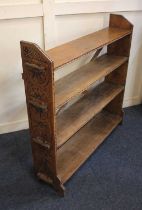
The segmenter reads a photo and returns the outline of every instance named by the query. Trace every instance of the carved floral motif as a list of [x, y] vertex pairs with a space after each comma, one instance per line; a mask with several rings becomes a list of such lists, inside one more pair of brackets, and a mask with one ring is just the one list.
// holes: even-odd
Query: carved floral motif
[[23, 63], [24, 71], [24, 78], [26, 90], [26, 94], [28, 105], [28, 110], [31, 127], [31, 134], [33, 141], [49, 149], [51, 144], [51, 126], [50, 124], [51, 122], [48, 115], [49, 110], [48, 109], [48, 102], [50, 99], [50, 95], [48, 94], [51, 94], [48, 90], [50, 84], [49, 83], [51, 80], [49, 70], [51, 70], [50, 66], [51, 64], [45, 56], [38, 48], [31, 44], [29, 44], [23, 43], [22, 49], [24, 64]]

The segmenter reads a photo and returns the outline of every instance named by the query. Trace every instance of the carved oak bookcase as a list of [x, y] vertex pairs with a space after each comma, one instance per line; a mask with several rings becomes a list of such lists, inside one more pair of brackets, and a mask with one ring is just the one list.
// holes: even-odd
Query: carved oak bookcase
[[[64, 184], [95, 150], [101, 144], [117, 125], [121, 123], [123, 119], [123, 113], [122, 106], [126, 79], [131, 42], [133, 25], [121, 15], [110, 14], [110, 20], [109, 27], [46, 51], [41, 50], [36, 44], [28, 42], [21, 41], [21, 51], [23, 67], [23, 77], [24, 81], [31, 139], [34, 168], [37, 176], [42, 180], [52, 185], [60, 195], [64, 195]], [[89, 63], [80, 68], [55, 82], [54, 79], [54, 72], [60, 67], [91, 52], [94, 52], [94, 56]], [[100, 53], [104, 46], [107, 46], [107, 53], [102, 55]], [[67, 103], [76, 97], [79, 98], [66, 107]], [[103, 78], [98, 86], [93, 86], [95, 82]]]

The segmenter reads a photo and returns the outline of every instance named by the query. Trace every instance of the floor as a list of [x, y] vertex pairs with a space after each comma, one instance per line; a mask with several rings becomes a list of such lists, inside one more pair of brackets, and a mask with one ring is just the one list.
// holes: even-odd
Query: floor
[[124, 125], [118, 127], [100, 147], [66, 184], [66, 193], [64, 198], [60, 198], [54, 191], [52, 188], [42, 182], [38, 181], [34, 175], [32, 167], [31, 151], [30, 147], [28, 130], [25, 130], [7, 134], [0, 135], [0, 210], [142, 210], [142, 105], [125, 109]]

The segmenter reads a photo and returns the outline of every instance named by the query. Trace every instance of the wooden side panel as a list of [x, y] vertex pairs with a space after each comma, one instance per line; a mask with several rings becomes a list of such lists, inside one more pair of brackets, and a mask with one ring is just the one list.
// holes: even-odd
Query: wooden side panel
[[129, 57], [130, 53], [131, 43], [132, 35], [127, 35], [127, 36], [109, 45], [108, 46], [108, 54], [113, 55], [122, 56]]
[[109, 27], [125, 29], [126, 30], [130, 30], [131, 32], [130, 34], [124, 37], [109, 45], [108, 46], [108, 54], [115, 55], [117, 55], [129, 57], [131, 45], [132, 34], [133, 30], [133, 26], [127, 19], [120, 15], [111, 14], [110, 17]]
[[124, 16], [116, 14], [110, 14], [110, 18], [109, 27], [115, 27], [128, 30], [132, 30], [133, 28], [133, 26]]
[[[108, 46], [107, 50], [109, 55], [121, 56], [125, 56], [128, 57], [128, 61], [129, 61], [130, 50], [131, 46], [132, 33], [130, 34], [115, 42], [109, 45]], [[127, 74], [128, 64], [128, 62], [127, 62], [126, 62], [116, 70], [107, 76], [105, 79], [107, 82], [111, 82], [118, 85], [123, 85], [125, 86]], [[121, 15], [117, 15], [111, 14], [110, 17], [110, 22], [109, 26], [111, 27], [115, 27], [123, 29], [127, 29], [131, 30], [131, 33], [133, 30], [133, 25], [126, 19], [122, 16]], [[123, 105], [124, 92], [123, 92], [106, 107], [106, 111], [107, 110], [113, 113], [120, 114], [123, 116], [122, 103]]]
[[123, 101], [124, 91], [123, 91], [118, 95], [106, 106], [104, 110], [106, 110], [111, 113], [113, 114], [120, 115], [120, 116], [122, 120], [123, 114], [122, 105]]
[[130, 34], [126, 36], [121, 39], [117, 40], [118, 41], [111, 43], [113, 44], [108, 45], [108, 54], [120, 56], [124, 56], [129, 57], [130, 53], [131, 43], [133, 28], [133, 26], [127, 19], [120, 15], [111, 14], [110, 17], [109, 27], [119, 28], [123, 29], [127, 30], [126, 29], [131, 31], [131, 33]]
[[60, 186], [60, 182], [57, 177], [56, 162], [56, 152], [55, 129], [55, 124], [54, 115], [55, 109], [54, 104], [54, 79], [53, 75], [54, 69], [54, 65], [52, 61], [47, 58], [47, 57], [37, 45], [27, 42], [21, 42], [21, 51], [23, 66], [23, 77], [25, 85], [25, 89], [29, 122], [30, 133], [31, 137], [31, 141], [33, 157], [34, 167], [37, 174], [39, 178], [52, 184], [57, 188]]
[[126, 62], [123, 64], [114, 71], [110, 73], [110, 74], [106, 76], [105, 80], [114, 84], [121, 85], [125, 86], [127, 74], [128, 64], [128, 62]]

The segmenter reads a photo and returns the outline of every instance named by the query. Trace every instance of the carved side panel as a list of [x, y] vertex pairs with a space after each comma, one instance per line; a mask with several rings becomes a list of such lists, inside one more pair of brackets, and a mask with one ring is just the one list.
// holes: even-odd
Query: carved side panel
[[53, 178], [52, 176], [56, 174], [56, 148], [54, 132], [55, 127], [54, 118], [54, 96], [53, 73], [54, 69], [53, 62], [49, 60], [41, 49], [37, 45], [27, 42], [21, 42], [21, 50], [23, 66], [23, 77], [25, 85], [25, 89], [27, 105], [28, 114], [32, 148], [34, 165], [37, 173], [44, 173], [50, 177], [48, 178]]

